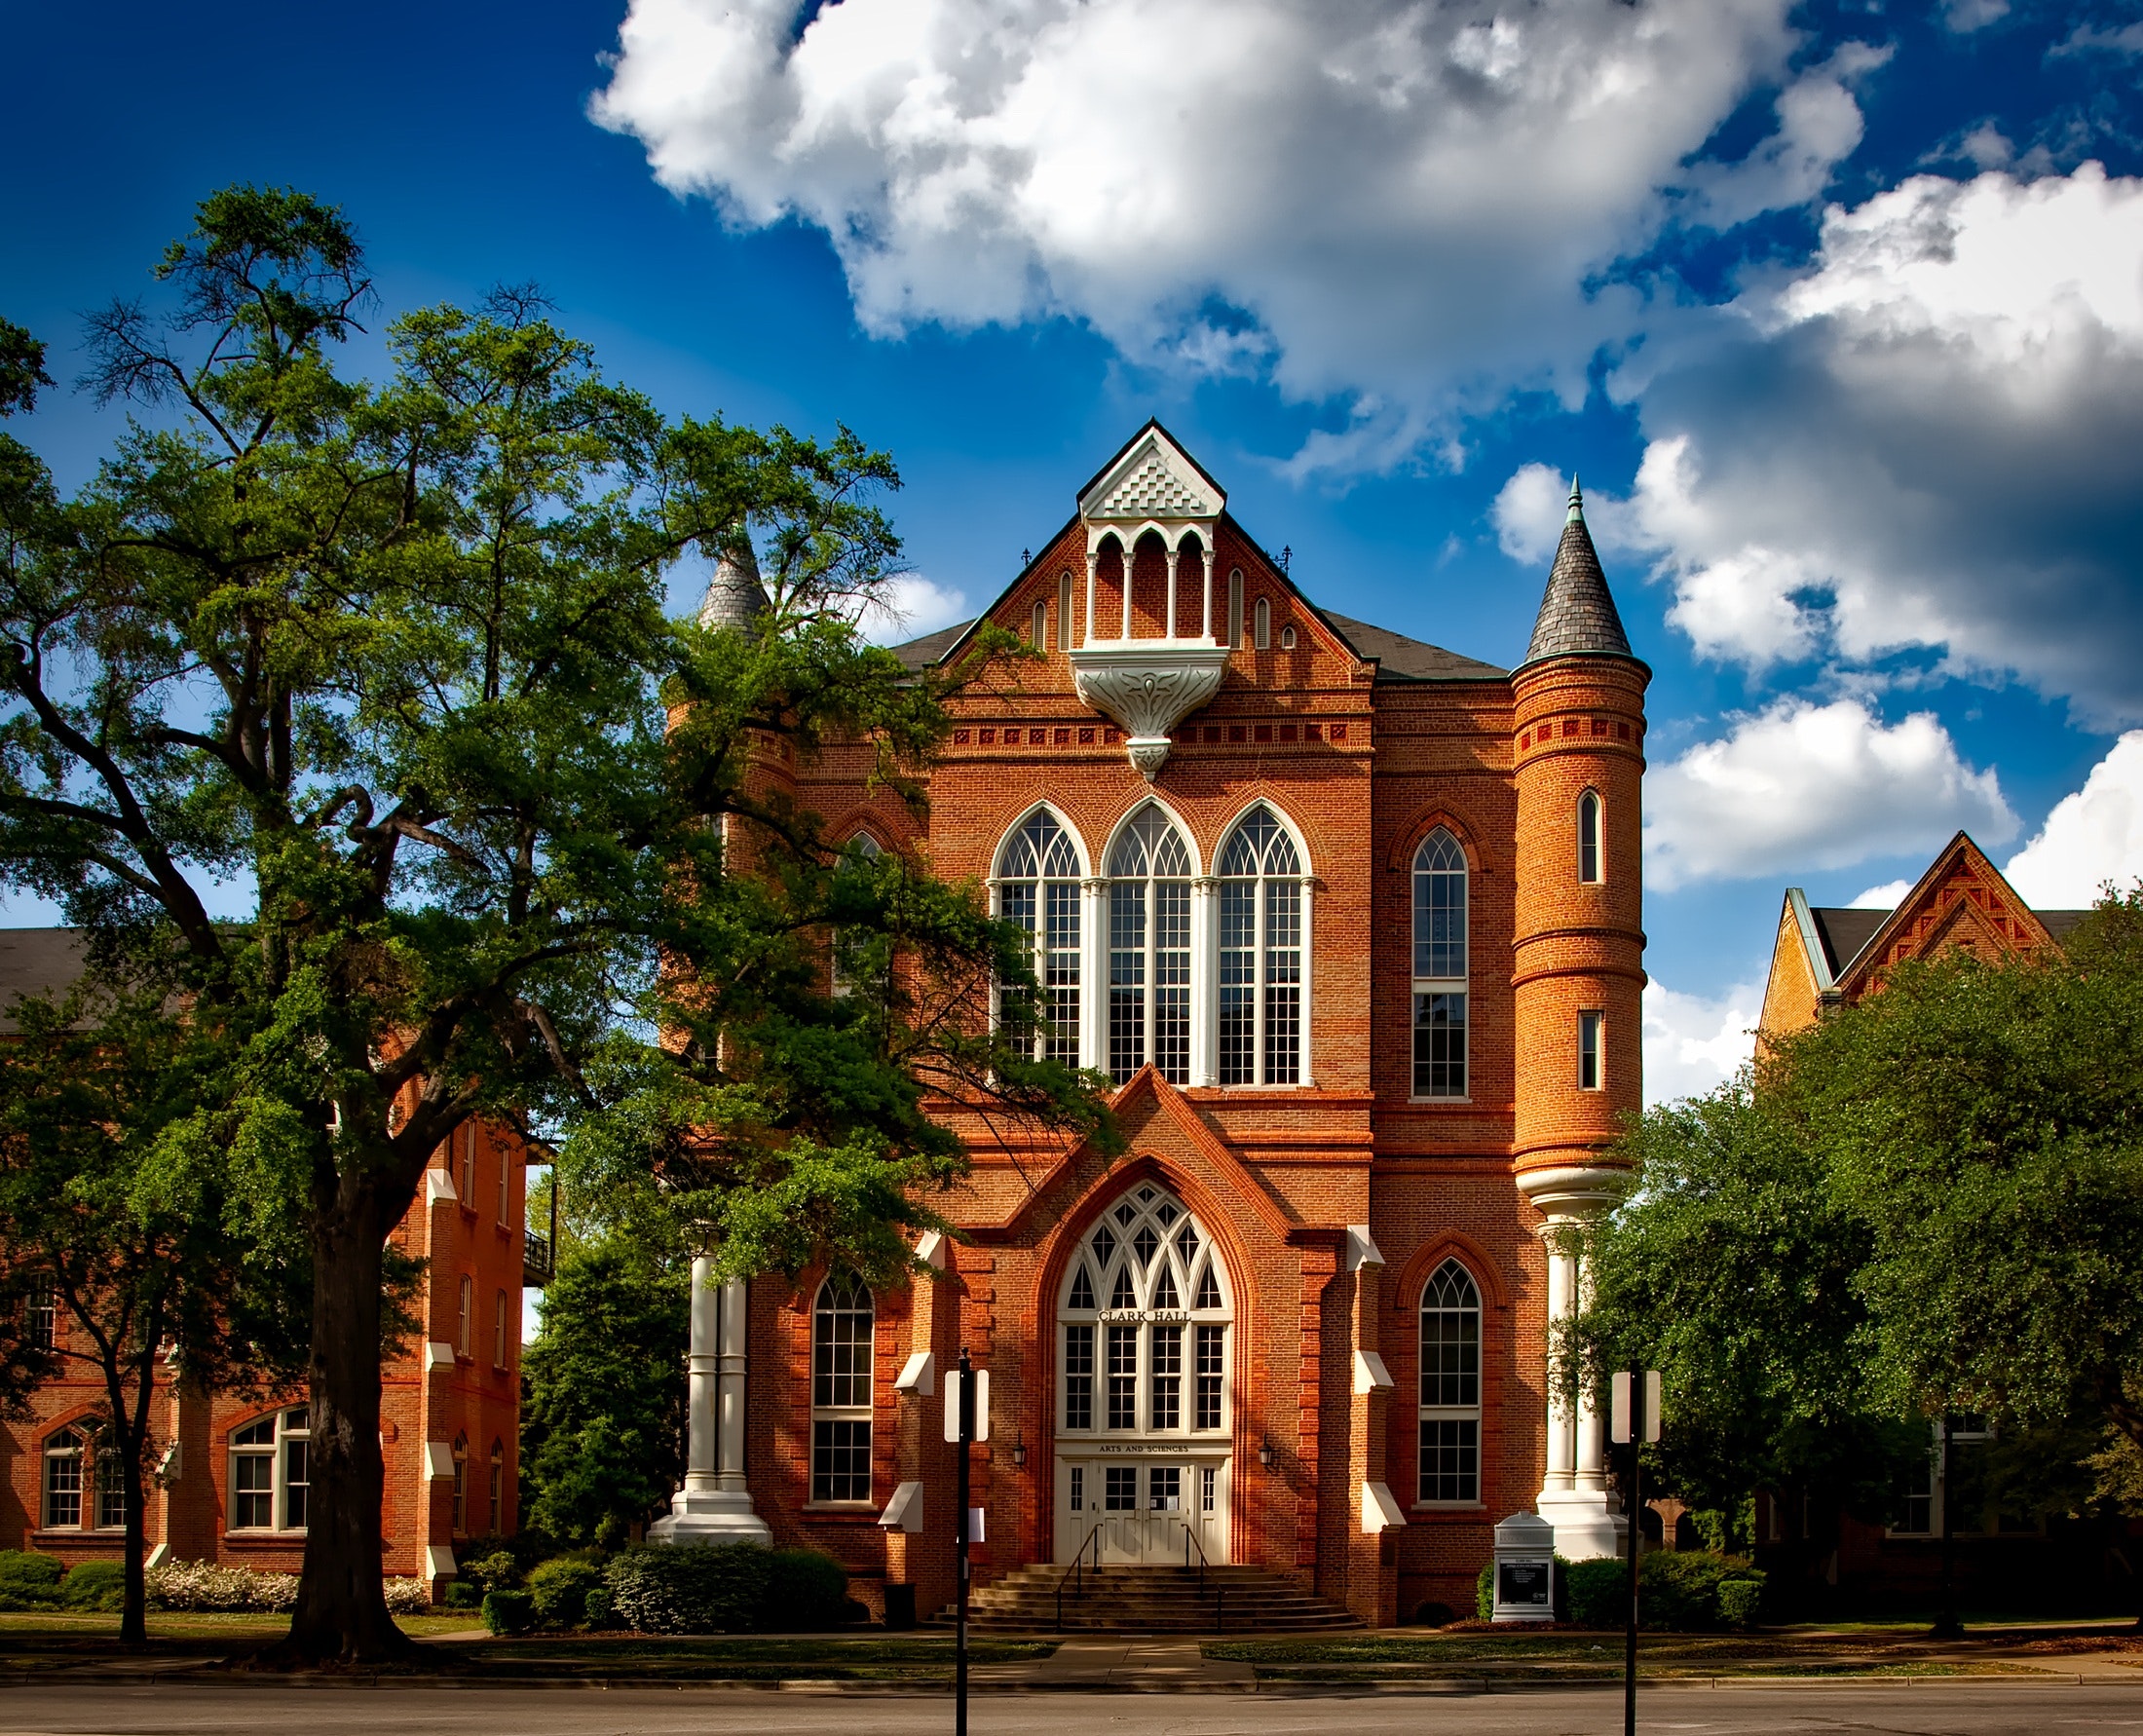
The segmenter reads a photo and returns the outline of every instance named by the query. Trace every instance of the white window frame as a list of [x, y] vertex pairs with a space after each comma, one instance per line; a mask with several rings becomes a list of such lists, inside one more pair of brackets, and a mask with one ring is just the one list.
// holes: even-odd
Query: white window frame
[[[1104, 907], [1107, 997], [1102, 1018], [1105, 1051], [1100, 1060], [1118, 1084], [1127, 1081], [1142, 1066], [1152, 1062], [1173, 1084], [1188, 1085], [1195, 1069], [1198, 918], [1192, 891], [1199, 866], [1186, 829], [1158, 801], [1142, 802], [1119, 829], [1108, 851], [1109, 885]], [[1163, 990], [1181, 992], [1181, 1064], [1174, 1070], [1162, 1065], [1160, 1029]], [[1135, 988], [1139, 1028], [1136, 1056], [1124, 1068], [1117, 1064], [1116, 1015], [1127, 988]], [[1161, 948], [1161, 908], [1164, 897], [1178, 905], [1182, 947]], [[1138, 912], [1140, 940], [1136, 948], [1118, 946], [1121, 930], [1119, 905]], [[1135, 964], [1139, 975], [1137, 984], [1118, 983], [1118, 972]], [[1163, 984], [1160, 979], [1164, 965], [1181, 980]]]
[[503, 1534], [505, 1524], [505, 1455], [503, 1440], [495, 1438], [488, 1459], [489, 1530], [495, 1534]]
[[1072, 631], [1073, 590], [1072, 575], [1067, 570], [1060, 573], [1057, 593], [1057, 649], [1068, 652], [1074, 643]]
[[450, 1526], [453, 1535], [469, 1536], [469, 1444], [465, 1433], [457, 1435], [451, 1447], [452, 1472]]
[[456, 1350], [458, 1356], [464, 1359], [472, 1359], [473, 1304], [473, 1274], [464, 1272], [459, 1278]]
[[495, 1152], [498, 1162], [497, 1196], [497, 1221], [501, 1227], [510, 1227], [512, 1223], [510, 1193], [511, 1165], [507, 1149], [503, 1142], [495, 1142]]
[[[1410, 1096], [1415, 1102], [1469, 1103], [1473, 1078], [1470, 1038], [1470, 925], [1471, 861], [1456, 834], [1440, 823], [1418, 845], [1411, 864], [1410, 993], [1409, 1007]], [[1427, 997], [1456, 997], [1460, 1017], [1456, 1024], [1460, 1090], [1448, 1091], [1424, 1090], [1423, 1069], [1436, 1065], [1421, 1058], [1424, 1001]], [[1457, 939], [1443, 942], [1443, 956], [1438, 957], [1438, 943], [1422, 931], [1436, 907], [1425, 902], [1424, 883], [1439, 877], [1457, 880]]]
[[1577, 1013], [1577, 1088], [1588, 1093], [1605, 1090], [1606, 1075], [1606, 1021], [1604, 1009], [1584, 1007]]
[[[1229, 826], [1216, 854], [1218, 920], [1212, 981], [1218, 1082], [1226, 1089], [1297, 1089], [1311, 1083], [1312, 875], [1303, 842], [1271, 802], [1256, 802]], [[1225, 1012], [1227, 989], [1246, 986], [1225, 981], [1230, 962], [1246, 951], [1251, 955], [1252, 1022], [1251, 1077], [1230, 1077]], [[1275, 991], [1288, 987], [1273, 974], [1288, 952], [1294, 953], [1296, 1041], [1275, 1051], [1269, 1036]], [[1231, 906], [1238, 907], [1245, 887], [1249, 887], [1252, 946], [1229, 946]], [[1275, 891], [1286, 888], [1296, 936], [1292, 946], [1274, 941]], [[1269, 820], [1273, 831], [1262, 847], [1248, 844], [1246, 830], [1261, 813]], [[1232, 873], [1239, 840], [1251, 849], [1254, 873]]]
[[[282, 1533], [303, 1535], [307, 1528], [310, 1485], [310, 1406], [296, 1404], [266, 1413], [231, 1430], [228, 1441], [227, 1530], [234, 1533], [254, 1534]], [[240, 1524], [241, 1496], [266, 1497], [269, 1507], [268, 1525]], [[268, 1488], [242, 1491], [239, 1464], [265, 1461], [269, 1467]], [[246, 1440], [242, 1437], [254, 1435], [266, 1425], [268, 1433], [266, 1440]], [[302, 1466], [303, 1476], [292, 1475]]]
[[[1463, 1261], [1452, 1255], [1440, 1262], [1423, 1284], [1417, 1313], [1419, 1359], [1417, 1371], [1416, 1508], [1475, 1508], [1483, 1505], [1483, 1445], [1484, 1310], [1480, 1282]], [[1430, 1426], [1472, 1424], [1472, 1442], [1458, 1451], [1470, 1453], [1471, 1495], [1429, 1492], [1431, 1468], [1424, 1435]], [[1453, 1345], [1459, 1351], [1456, 1368], [1445, 1368], [1442, 1351]], [[1455, 1340], [1443, 1337], [1446, 1321], [1455, 1321], [1459, 1335]], [[1447, 1281], [1452, 1275], [1465, 1286], [1461, 1292]], [[1439, 1335], [1432, 1344], [1432, 1320]], [[1464, 1367], [1469, 1347], [1472, 1367]], [[1432, 1371], [1432, 1351], [1438, 1366]]]
[[[831, 937], [829, 955], [830, 993], [838, 999], [851, 993], [852, 983], [841, 963], [842, 933], [837, 930]], [[884, 854], [884, 847], [869, 830], [858, 830], [841, 846], [844, 852], [852, 851], [864, 861], [875, 862]]]
[[[846, 1274], [829, 1274], [815, 1292], [812, 1314], [810, 1388], [810, 1443], [808, 1504], [815, 1507], [869, 1507], [875, 1488], [876, 1303], [867, 1286]], [[853, 1471], [837, 1469], [836, 1454], [861, 1451], [863, 1462], [863, 1492], [832, 1493], [839, 1478], [853, 1479]], [[829, 1330], [845, 1319], [852, 1323], [859, 1314], [864, 1322], [860, 1337], [829, 1337]], [[843, 1440], [833, 1432], [844, 1427], [861, 1431]], [[855, 1349], [861, 1343], [861, 1369], [855, 1367]]]
[[1604, 803], [1598, 790], [1590, 787], [1580, 793], [1576, 811], [1577, 881], [1585, 885], [1604, 885], [1606, 878], [1606, 856], [1604, 843]]
[[494, 1369], [504, 1371], [509, 1367], [508, 1311], [508, 1292], [503, 1288], [496, 1291], [496, 1313], [494, 1339]]
[[1048, 608], [1046, 600], [1036, 600], [1033, 606], [1031, 618], [1031, 643], [1035, 650], [1045, 653], [1049, 650]]
[[474, 1187], [474, 1170], [477, 1137], [476, 1122], [471, 1118], [465, 1121], [457, 1131], [463, 1145], [461, 1171], [458, 1181], [460, 1201], [465, 1210], [472, 1214], [477, 1210]]
[[[84, 1522], [95, 1513], [95, 1471], [98, 1431], [79, 1422], [59, 1428], [44, 1439], [39, 1502], [39, 1529], [50, 1531], [80, 1531], [99, 1528]], [[72, 1498], [72, 1519], [56, 1518], [55, 1497]]]
[[56, 1281], [49, 1274], [39, 1274], [31, 1279], [25, 1302], [25, 1331], [30, 1345], [42, 1349], [57, 1349], [60, 1342], [60, 1311]]
[[[991, 884], [993, 909], [999, 918], [1021, 922], [1032, 938], [1034, 969], [1045, 1006], [1068, 1011], [1068, 1016], [1046, 1019], [1034, 1038], [1034, 1059], [1056, 1058], [1071, 1066], [1087, 1065], [1088, 948], [1096, 913], [1088, 909], [1084, 889], [1090, 880], [1080, 839], [1067, 817], [1045, 803], [1026, 811], [1000, 840]], [[1065, 918], [1070, 917], [1070, 943], [1065, 945]], [[1048, 832], [1035, 830], [1040, 821], [1047, 821]]]

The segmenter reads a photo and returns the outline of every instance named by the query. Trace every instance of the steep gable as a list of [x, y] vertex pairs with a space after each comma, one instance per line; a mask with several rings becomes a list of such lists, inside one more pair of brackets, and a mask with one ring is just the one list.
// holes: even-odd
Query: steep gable
[[1883, 922], [1841, 974], [1839, 988], [1850, 1000], [1874, 986], [1883, 970], [1910, 958], [1932, 958], [1960, 947], [1990, 960], [2053, 944], [2049, 929], [1965, 832], [1958, 832], [1899, 905]]

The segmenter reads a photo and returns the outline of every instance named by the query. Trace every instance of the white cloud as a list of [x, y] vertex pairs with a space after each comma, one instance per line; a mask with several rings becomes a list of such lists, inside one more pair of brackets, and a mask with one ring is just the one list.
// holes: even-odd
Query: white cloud
[[2087, 777], [2082, 789], [2064, 798], [2050, 812], [2043, 829], [2006, 864], [2005, 876], [2027, 903], [2036, 908], [2083, 908], [2092, 904], [2107, 882], [2124, 891], [2143, 876], [2143, 730], [2124, 734]]
[[1647, 779], [1646, 881], [1660, 891], [1706, 880], [1796, 875], [1890, 855], [1933, 849], [1963, 826], [1983, 842], [2006, 843], [2018, 829], [1993, 771], [1976, 772], [1964, 764], [1944, 727], [1932, 713], [1915, 713], [1888, 726], [1862, 698], [1840, 698], [1824, 705], [1788, 698], [1759, 713], [1739, 717], [1726, 736], [1692, 747]]
[[[1642, 312], [1634, 292], [1588, 287], [1601, 269], [1653, 237], [1669, 215], [1719, 224], [1816, 197], [1861, 129], [1850, 82], [1880, 56], [1856, 44], [1787, 81], [1790, 0], [1544, 0], [1495, 11], [1456, 0], [844, 0], [813, 9], [800, 32], [796, 0], [633, 0], [594, 120], [639, 139], [661, 185], [715, 200], [729, 223], [755, 228], [794, 218], [824, 230], [842, 260], [859, 320], [874, 333], [1065, 316], [1089, 322], [1132, 358], [1197, 370], [1264, 368], [1291, 396], [1354, 400], [1353, 423], [1305, 446], [1299, 468], [1389, 463], [1438, 435], [1453, 406], [1489, 404], [1515, 384], [1584, 396], [1586, 363], [1600, 344], [1632, 334]], [[1776, 132], [1737, 166], [1689, 166], [1718, 125], [1766, 81], [1781, 81]]]
[[2143, 54], [2143, 22], [2135, 22], [2110, 29], [2088, 24], [2080, 24], [2064, 42], [2050, 52], [2056, 56], [2097, 51], [2130, 55]]
[[2011, 9], [2011, 0], [1945, 0], [1942, 7], [1943, 20], [1949, 29], [1960, 34], [1974, 32], [2006, 17]]
[[1892, 882], [1866, 888], [1851, 900], [1849, 908], [1871, 909], [1888, 911], [1896, 909], [1916, 883], [1910, 880], [1899, 879]]
[[1900, 651], [1932, 651], [1951, 674], [2020, 677], [2043, 693], [2066, 697], [2087, 721], [2143, 718], [2143, 588], [2134, 582], [2134, 549], [2143, 544], [2143, 184], [2087, 164], [2068, 175], [1917, 176], [1853, 209], [1831, 208], [1811, 267], [1753, 286], [1726, 309], [1698, 314], [1623, 369], [1615, 390], [1636, 397], [1648, 442], [1632, 498], [1633, 539], [1655, 551], [1675, 594], [1670, 617], [1703, 654], [1755, 667], [1818, 657], [1865, 665]]
[[962, 591], [942, 585], [919, 575], [911, 574], [894, 579], [884, 601], [866, 606], [857, 621], [864, 638], [872, 644], [890, 645], [916, 638], [970, 618], [973, 614]]
[[[1502, 552], [1523, 564], [1533, 567], [1548, 561], [1557, 547], [1566, 518], [1571, 478], [1538, 462], [1523, 465], [1506, 482], [1489, 509]], [[1583, 496], [1584, 513], [1596, 545], [1602, 549], [1615, 550], [1643, 547], [1633, 526], [1630, 503], [1587, 487]]]
[[1740, 983], [1715, 1000], [1671, 990], [1655, 978], [1642, 991], [1644, 1091], [1646, 1106], [1707, 1092], [1728, 1077], [1750, 1057], [1762, 1001], [1761, 983]]

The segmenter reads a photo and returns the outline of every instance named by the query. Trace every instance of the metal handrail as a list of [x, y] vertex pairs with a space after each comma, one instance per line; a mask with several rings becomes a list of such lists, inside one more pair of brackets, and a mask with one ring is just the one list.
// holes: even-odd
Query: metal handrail
[[[1206, 1586], [1207, 1572], [1210, 1563], [1201, 1543], [1197, 1539], [1189, 1522], [1182, 1522], [1185, 1534], [1184, 1565], [1188, 1571], [1190, 1550], [1195, 1546], [1199, 1559], [1199, 1591], [1202, 1596]], [[1223, 1612], [1225, 1586], [1222, 1582], [1215, 1581], [1216, 1610], [1216, 1633], [1224, 1630]]]
[[1073, 1596], [1083, 1598], [1083, 1571], [1088, 1543], [1093, 1544], [1094, 1564], [1098, 1572], [1100, 1566], [1099, 1532], [1107, 1521], [1097, 1521], [1075, 1554], [1073, 1564], [1059, 1580], [1055, 1589], [1055, 1631], [1063, 1632], [1063, 1604], [1066, 1582], [1073, 1583]]

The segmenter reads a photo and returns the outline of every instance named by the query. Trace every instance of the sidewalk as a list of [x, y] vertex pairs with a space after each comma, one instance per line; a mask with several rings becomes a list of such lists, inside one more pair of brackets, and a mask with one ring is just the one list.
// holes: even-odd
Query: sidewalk
[[1051, 1656], [1038, 1660], [987, 1665], [970, 1669], [970, 1685], [976, 1692], [1067, 1689], [1164, 1692], [1256, 1691], [1256, 1668], [1247, 1662], [1204, 1659], [1200, 1641], [1194, 1638], [1144, 1639], [1114, 1636], [1088, 1636], [1067, 1639]]

